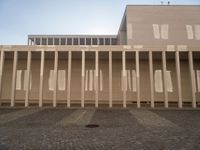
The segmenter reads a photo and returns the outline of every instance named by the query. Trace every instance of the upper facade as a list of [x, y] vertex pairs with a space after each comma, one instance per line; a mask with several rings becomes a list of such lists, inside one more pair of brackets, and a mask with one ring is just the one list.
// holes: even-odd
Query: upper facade
[[128, 5], [125, 10], [125, 12], [117, 35], [28, 35], [28, 45], [146, 45], [150, 46], [169, 45], [185, 45], [200, 46], [200, 5]]
[[155, 46], [160, 45], [194, 45], [192, 46], [200, 45], [200, 6], [194, 5], [138, 5], [128, 5], [125, 11], [118, 34], [118, 40], [121, 45], [147, 45], [151, 46], [151, 45]]
[[28, 38], [28, 45], [117, 45], [117, 36], [115, 35], [29, 35]]

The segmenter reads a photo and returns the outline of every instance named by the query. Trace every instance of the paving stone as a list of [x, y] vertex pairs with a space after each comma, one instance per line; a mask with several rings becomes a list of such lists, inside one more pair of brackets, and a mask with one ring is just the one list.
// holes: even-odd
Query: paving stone
[[[140, 149], [154, 150], [158, 149], [167, 150], [171, 149], [194, 150], [200, 149], [200, 128], [196, 128], [200, 122], [198, 115], [200, 115], [200, 111], [186, 111], [182, 110], [169, 112], [164, 110], [143, 110], [135, 109], [136, 112], [130, 114], [130, 109], [65, 109], [67, 108], [59, 109], [50, 109], [46, 108], [46, 109], [11, 121], [1, 125], [0, 128], [0, 149], [9, 149], [44, 150], [42, 149], [49, 150], [71, 149], [78, 150], [110, 149], [116, 150], [127, 149], [125, 150]], [[70, 118], [70, 115], [72, 124], [65, 126], [56, 125], [61, 122]], [[87, 128], [83, 126], [87, 123], [98, 124], [99, 128]], [[161, 126], [154, 125], [150, 119], [155, 119], [155, 124], [159, 123]], [[190, 130], [189, 124], [195, 127], [195, 130]], [[182, 128], [182, 130], [177, 130], [177, 126]], [[143, 117], [142, 123], [138, 118]], [[165, 126], [161, 124], [164, 119]], [[183, 123], [187, 124], [185, 128]], [[184, 119], [184, 115], [188, 117]], [[143, 123], [147, 121], [149, 123]], [[37, 123], [41, 123], [38, 126]]]

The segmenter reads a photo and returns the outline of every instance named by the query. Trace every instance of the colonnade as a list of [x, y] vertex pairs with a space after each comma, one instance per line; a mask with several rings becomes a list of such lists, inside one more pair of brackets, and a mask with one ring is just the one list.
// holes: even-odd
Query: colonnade
[[[182, 90], [181, 80], [180, 61], [180, 51], [175, 51], [175, 63], [177, 84], [178, 98], [177, 100], [179, 109], [183, 107]], [[154, 83], [153, 72], [153, 55], [154, 51], [147, 51], [148, 55], [149, 71], [149, 75], [146, 77], [149, 78], [150, 84], [150, 105], [153, 109], [155, 106]], [[134, 57], [135, 62], [136, 74], [136, 88], [137, 86], [136, 100], [137, 108], [141, 108], [140, 77], [140, 65], [139, 56], [142, 51], [138, 50], [132, 50], [135, 54], [135, 59]], [[48, 51], [40, 51], [41, 55], [40, 66], [40, 73], [39, 86], [38, 84], [39, 90], [39, 95], [38, 106], [41, 107], [43, 106], [44, 71], [45, 65], [45, 53]], [[81, 53], [81, 83], [80, 99], [81, 101], [80, 106], [85, 108], [85, 89], [84, 91], [85, 83], [85, 63], [86, 59], [85, 54], [88, 51], [82, 50]], [[16, 75], [18, 60], [18, 53], [21, 51], [14, 51], [13, 68], [12, 80], [11, 93], [10, 105], [11, 107], [15, 106], [16, 82]], [[188, 56], [189, 68], [190, 79], [192, 96], [192, 107], [195, 108], [197, 107], [195, 92], [195, 81], [193, 77], [193, 51], [187, 51]], [[166, 51], [160, 51], [162, 54], [162, 65], [163, 77], [164, 107], [167, 108], [169, 107], [166, 73], [167, 69], [166, 60]], [[66, 99], [67, 103], [67, 107], [71, 107], [71, 82], [72, 60], [72, 55], [73, 51], [65, 51], [68, 52], [68, 63], [67, 65], [68, 67], [67, 74], [68, 74], [67, 79], [67, 95]], [[112, 67], [113, 63], [112, 61], [113, 57], [112, 55], [114, 51], [107, 51], [109, 56], [108, 65], [109, 71], [108, 75], [109, 81], [109, 106], [110, 108], [113, 107], [113, 85], [112, 81], [113, 75]], [[102, 51], [95, 50], [97, 51], [91, 51], [95, 53], [95, 76], [94, 80], [96, 81], [95, 88], [95, 96], [94, 107], [99, 107], [99, 90], [98, 86], [99, 72], [98, 74], [99, 68], [99, 52]], [[28, 88], [30, 83], [30, 78], [32, 51], [27, 51], [27, 78], [25, 95], [24, 100], [24, 106], [27, 107], [29, 106], [29, 95], [30, 89]], [[58, 58], [58, 50], [54, 50], [54, 82], [53, 101], [52, 103], [53, 107], [57, 107], [57, 88]], [[2, 77], [4, 69], [5, 51], [1, 49], [0, 64], [0, 96], [2, 93]], [[125, 87], [126, 81], [126, 50], [122, 50], [122, 79]], [[123, 87], [123, 107], [126, 108], [127, 106], [127, 102], [126, 97], [127, 91]]]

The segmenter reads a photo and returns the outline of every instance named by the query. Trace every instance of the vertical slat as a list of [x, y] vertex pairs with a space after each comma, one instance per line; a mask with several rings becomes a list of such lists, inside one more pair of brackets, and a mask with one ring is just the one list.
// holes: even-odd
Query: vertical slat
[[36, 45], [36, 38], [34, 38], [33, 45]]
[[122, 53], [122, 68], [123, 72], [122, 70], [123, 74], [123, 106], [125, 109], [126, 105], [126, 81], [127, 83], [126, 76], [126, 53], [124, 50]]
[[112, 105], [112, 51], [109, 51], [109, 106], [111, 109]]
[[164, 90], [164, 99], [165, 101], [164, 102], [165, 108], [168, 108], [168, 96], [167, 87], [166, 72], [166, 52], [164, 51], [162, 51], [162, 61], [163, 75]]
[[97, 50], [95, 53], [95, 87], [96, 85], [95, 90], [95, 107], [98, 107], [98, 95], [99, 91], [98, 86], [98, 72], [99, 68], [98, 70], [99, 66], [99, 59], [98, 61], [99, 57], [99, 54]]
[[70, 99], [71, 85], [71, 63], [72, 59], [71, 61], [72, 57], [71, 55], [72, 55], [71, 51], [69, 51], [68, 54], [68, 74], [67, 89], [67, 107], [70, 107]]
[[136, 79], [137, 93], [137, 108], [140, 108], [141, 107], [140, 100], [140, 76], [139, 69], [140, 71], [139, 66], [139, 51], [136, 51], [136, 56], [135, 54], [136, 60], [135, 58], [136, 62]]
[[[1, 100], [2, 91], [2, 77], [3, 73], [4, 61], [4, 52], [5, 51], [1, 50], [0, 63], [0, 98]], [[0, 105], [1, 103], [1, 102], [0, 100]]]
[[196, 103], [195, 88], [195, 79], [192, 77], [194, 77], [193, 72], [193, 56], [192, 51], [189, 51], [188, 54], [189, 59], [189, 63], [190, 77], [192, 92], [192, 107], [195, 108], [196, 108]]
[[53, 107], [56, 107], [57, 101], [56, 103], [57, 99], [56, 101], [57, 97], [57, 78], [58, 64], [58, 51], [55, 51], [54, 54], [55, 54], [54, 59], [54, 84], [53, 99]]
[[29, 89], [30, 81], [30, 75], [31, 61], [31, 51], [28, 51], [27, 66], [27, 78], [25, 79], [27, 79], [26, 83], [26, 87], [25, 100], [25, 107], [28, 107], [29, 103], [28, 100], [29, 102], [29, 93], [30, 87]]
[[81, 81], [82, 79], [81, 88], [81, 107], [84, 107], [84, 93], [85, 89], [84, 91], [85, 87], [84, 89], [85, 85], [85, 51], [82, 51], [82, 77]]
[[181, 81], [180, 68], [180, 64], [179, 51], [176, 51], [175, 53], [176, 59], [175, 57], [176, 61], [176, 70], [177, 80], [178, 94], [178, 107], [181, 108], [182, 108], [182, 96]]
[[150, 79], [150, 84], [151, 98], [151, 106], [153, 109], [155, 105], [154, 102], [154, 89], [153, 74], [153, 62], [152, 51], [149, 51], [149, 71], [150, 75], [149, 73]]
[[40, 44], [38, 45], [42, 45], [42, 38], [40, 38]]
[[11, 107], [15, 106], [14, 105], [15, 96], [16, 82], [16, 72], [17, 68], [18, 56], [18, 51], [14, 51], [14, 55], [13, 66], [13, 71], [12, 82], [11, 97]]
[[43, 78], [44, 70], [45, 56], [45, 52], [43, 51], [41, 51], [41, 57], [40, 72], [40, 79], [39, 94], [39, 107], [42, 107], [43, 91]]

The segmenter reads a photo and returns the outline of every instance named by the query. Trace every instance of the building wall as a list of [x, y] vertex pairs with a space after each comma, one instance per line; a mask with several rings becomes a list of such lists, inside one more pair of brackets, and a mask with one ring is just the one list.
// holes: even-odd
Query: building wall
[[[122, 52], [113, 52], [112, 69], [113, 104], [122, 104], [123, 100], [122, 79]], [[82, 64], [81, 57], [81, 52], [72, 52], [72, 59], [71, 82], [71, 103], [81, 104], [81, 68]], [[99, 87], [99, 104], [109, 104], [109, 69], [108, 52], [99, 52], [99, 86], [102, 84], [102, 91]], [[149, 66], [148, 56], [148, 52], [140, 52], [140, 58], [139, 62], [140, 68], [139, 79], [140, 77], [140, 102], [150, 102], [150, 96], [151, 94], [150, 89]], [[85, 85], [85, 103], [95, 104], [94, 74], [95, 66], [95, 52], [86, 52], [85, 71], [85, 82], [86, 80], [86, 72], [88, 69], [88, 85]], [[7, 52], [4, 64], [2, 86], [1, 102], [6, 103], [10, 103], [13, 66], [12, 52]], [[192, 94], [190, 81], [189, 64], [187, 57], [188, 52], [181, 52], [180, 54], [181, 62], [180, 60], [181, 74], [182, 100], [184, 102], [192, 102]], [[137, 101], [136, 94], [139, 90], [134, 91], [135, 82], [132, 71], [136, 69], [135, 56], [135, 52], [126, 52], [126, 70], [131, 72], [130, 78], [127, 72], [127, 84], [126, 99], [128, 104], [131, 104]], [[54, 70], [54, 52], [47, 52], [45, 55], [44, 75], [43, 100], [43, 104], [48, 103], [52, 104], [53, 100], [53, 90], [50, 90], [49, 80], [51, 77], [50, 70]], [[33, 103], [38, 104], [39, 100], [40, 68], [40, 57], [36, 58], [32, 58], [31, 67], [31, 88], [29, 96], [29, 103]], [[58, 73], [61, 69], [66, 73], [63, 81], [65, 86], [64, 90], [59, 90], [59, 84], [57, 80], [57, 103], [67, 103], [67, 79], [68, 75], [67, 73], [68, 69], [67, 65], [68, 63], [67, 52], [63, 53], [59, 53], [58, 66]], [[167, 70], [171, 72], [172, 86], [173, 91], [168, 92], [168, 96], [169, 102], [178, 102], [178, 95], [177, 80], [175, 64], [175, 52], [167, 52]], [[19, 90], [15, 89], [15, 103], [19, 103], [24, 104], [25, 94], [24, 81], [27, 59], [23, 56], [18, 58], [17, 71], [21, 70], [21, 77], [20, 81], [16, 80], [16, 85], [20, 83], [21, 89]], [[156, 70], [161, 70], [162, 80], [163, 83], [162, 61], [160, 52], [153, 52], [153, 60], [154, 86], [155, 88], [156, 81], [155, 74]], [[200, 102], [200, 91], [198, 91], [198, 78], [195, 71], [200, 70], [200, 63], [199, 58], [193, 60], [195, 73], [196, 101]], [[164, 92], [156, 92], [154, 88], [155, 100], [157, 102], [164, 102]], [[41, 55], [37, 52], [31, 55], [34, 57]], [[92, 76], [92, 90], [90, 90], [90, 81]], [[90, 70], [94, 71], [91, 77], [89, 73]], [[102, 78], [100, 82], [100, 71], [102, 74]], [[58, 79], [62, 77], [58, 77]]]
[[141, 45], [147, 45], [151, 46], [160, 45], [199, 45], [200, 37], [200, 6], [178, 6], [174, 5], [174, 6], [170, 5], [162, 6], [133, 6], [131, 5], [126, 7], [127, 35], [128, 40], [127, 41], [128, 45], [134, 45], [132, 44]]

